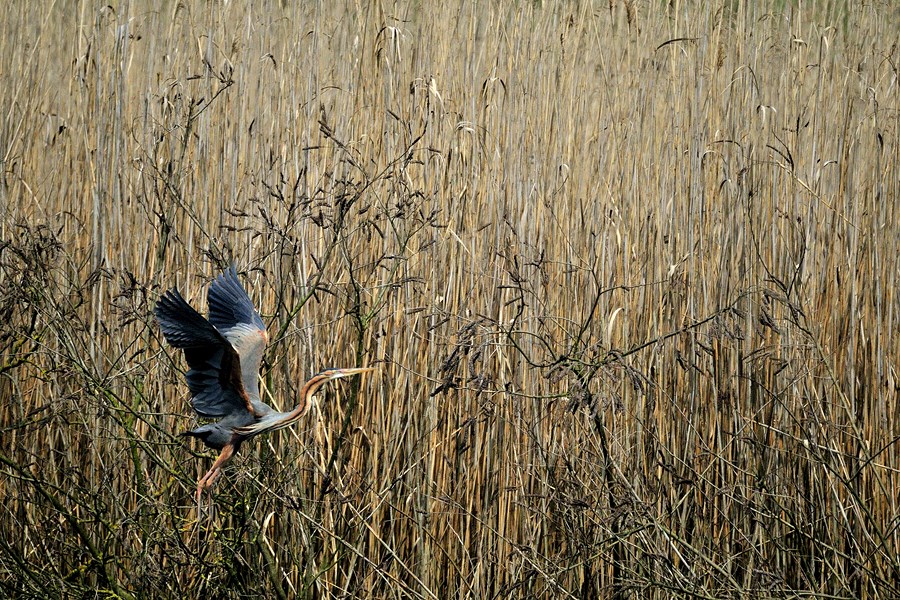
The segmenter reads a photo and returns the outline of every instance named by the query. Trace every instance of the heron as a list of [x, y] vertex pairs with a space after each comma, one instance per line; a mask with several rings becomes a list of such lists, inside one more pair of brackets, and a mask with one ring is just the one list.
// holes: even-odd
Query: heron
[[299, 393], [299, 404], [289, 412], [278, 412], [261, 400], [258, 382], [259, 367], [268, 339], [265, 325], [237, 276], [233, 265], [211, 283], [208, 290], [209, 317], [205, 318], [183, 298], [177, 288], [168, 289], [158, 300], [154, 312], [166, 341], [174, 348], [183, 350], [189, 369], [186, 378], [194, 411], [201, 417], [216, 420], [180, 435], [198, 438], [207, 446], [220, 452], [212, 466], [198, 482], [196, 495], [199, 502], [205, 490], [210, 489], [225, 465], [238, 451], [243, 442], [254, 436], [288, 427], [303, 417], [309, 410], [313, 394], [326, 382], [375, 370], [371, 368], [329, 369], [316, 374], [304, 384]]

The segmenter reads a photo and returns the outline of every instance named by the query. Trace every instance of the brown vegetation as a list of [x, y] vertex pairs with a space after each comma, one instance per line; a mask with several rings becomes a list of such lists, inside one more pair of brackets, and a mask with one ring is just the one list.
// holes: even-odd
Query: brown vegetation
[[[894, 2], [642, 2], [270, 3], [220, 2], [10, 3], [0, 27], [0, 592], [21, 597], [709, 598], [822, 596], [888, 598], [900, 596], [900, 461], [898, 248], [900, 5]], [[248, 444], [215, 487], [213, 509], [198, 511], [192, 490], [212, 455], [176, 435], [192, 426], [181, 357], [163, 344], [150, 312], [159, 293], [175, 284], [200, 307], [207, 282], [233, 260], [272, 334], [262, 378], [271, 402], [284, 409], [308, 375], [327, 366], [380, 365], [379, 373], [326, 390], [304, 424]]]

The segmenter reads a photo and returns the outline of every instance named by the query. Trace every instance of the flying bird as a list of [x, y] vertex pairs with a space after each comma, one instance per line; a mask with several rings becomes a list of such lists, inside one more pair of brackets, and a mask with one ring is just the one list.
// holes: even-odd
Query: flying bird
[[289, 412], [276, 411], [261, 400], [258, 382], [259, 367], [268, 339], [265, 325], [237, 276], [234, 265], [212, 282], [208, 290], [209, 318], [205, 318], [187, 303], [176, 288], [169, 289], [158, 300], [154, 312], [166, 341], [174, 348], [183, 350], [189, 370], [186, 374], [193, 409], [202, 418], [219, 419], [182, 434], [198, 438], [207, 446], [221, 452], [205, 475], [198, 481], [197, 492], [198, 502], [205, 490], [210, 489], [225, 465], [237, 452], [243, 442], [256, 435], [288, 427], [306, 414], [313, 394], [327, 381], [375, 370], [371, 368], [330, 369], [320, 372], [307, 381], [300, 391], [298, 405]]

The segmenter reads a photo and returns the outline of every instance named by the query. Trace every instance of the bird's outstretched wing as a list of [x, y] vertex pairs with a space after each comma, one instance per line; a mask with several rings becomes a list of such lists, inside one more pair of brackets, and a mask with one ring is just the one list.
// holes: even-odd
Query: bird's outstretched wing
[[[256, 414], [242, 380], [241, 361], [237, 351], [215, 327], [187, 303], [174, 287], [165, 293], [158, 301], [154, 311], [166, 340], [171, 346], [182, 349], [190, 369], [186, 375], [188, 386], [192, 394], [192, 406], [199, 415], [205, 417], [221, 417], [245, 411]], [[252, 385], [256, 385], [255, 374]]]
[[240, 358], [242, 378], [245, 389], [258, 412], [264, 412], [271, 409], [260, 401], [258, 382], [259, 367], [267, 344], [268, 338], [264, 323], [256, 310], [245, 289], [238, 280], [234, 265], [212, 282], [208, 291], [209, 321], [234, 347]]

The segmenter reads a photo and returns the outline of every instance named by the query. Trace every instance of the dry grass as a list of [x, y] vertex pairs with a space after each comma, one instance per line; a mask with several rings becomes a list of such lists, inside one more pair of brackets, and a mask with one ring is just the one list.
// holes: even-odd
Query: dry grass
[[[898, 403], [900, 129], [898, 125], [899, 5], [893, 2], [752, 2], [442, 3], [255, 3], [120, 3], [116, 8], [66, 2], [11, 3], [0, 22], [0, 492], [0, 591], [18, 597], [714, 598], [793, 597], [891, 598], [900, 595], [900, 409]], [[191, 490], [212, 456], [175, 436], [192, 425], [180, 356], [163, 345], [150, 311], [161, 291], [175, 284], [201, 307], [207, 282], [234, 259], [275, 339], [264, 363], [264, 383], [276, 405], [288, 406], [304, 377], [323, 367], [380, 364], [379, 374], [329, 388], [305, 425], [250, 443], [217, 484], [213, 511], [198, 514]]]

